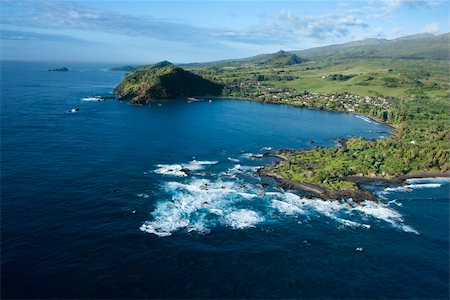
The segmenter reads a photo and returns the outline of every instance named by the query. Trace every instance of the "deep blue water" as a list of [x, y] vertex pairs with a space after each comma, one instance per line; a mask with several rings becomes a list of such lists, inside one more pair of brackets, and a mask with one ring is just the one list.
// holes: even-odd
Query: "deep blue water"
[[[254, 167], [270, 163], [272, 158], [255, 158], [251, 154], [262, 154], [272, 148], [304, 148], [335, 145], [337, 139], [354, 135], [376, 138], [387, 137], [388, 128], [349, 114], [342, 114], [244, 101], [212, 99], [212, 103], [164, 103], [160, 106], [140, 107], [114, 101], [85, 101], [81, 99], [99, 95], [108, 96], [124, 73], [107, 71], [108, 66], [68, 65], [70, 72], [47, 72], [56, 65], [32, 63], [3, 62], [1, 68], [1, 298], [449, 298], [449, 181], [436, 179], [408, 182], [404, 186], [368, 185], [385, 204], [369, 204], [353, 209], [344, 203], [307, 199], [289, 191], [279, 190], [269, 179], [259, 179]], [[191, 176], [182, 176], [181, 167], [191, 168]], [[68, 113], [71, 108], [80, 108], [78, 113]], [[270, 185], [263, 188], [261, 180]]]

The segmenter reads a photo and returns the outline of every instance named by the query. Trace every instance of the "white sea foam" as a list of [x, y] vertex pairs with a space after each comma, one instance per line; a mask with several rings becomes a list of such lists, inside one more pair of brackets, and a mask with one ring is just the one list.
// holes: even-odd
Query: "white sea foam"
[[246, 159], [248, 159], [253, 160], [262, 158], [265, 155], [261, 154], [248, 153], [244, 153], [240, 156]]
[[[404, 186], [392, 187], [388, 187], [383, 190], [383, 191], [377, 193], [380, 195], [385, 195], [391, 192], [410, 192], [414, 189], [434, 188], [438, 188], [442, 186], [442, 183], [419, 183], [419, 181], [409, 181], [410, 184], [402, 185]], [[418, 183], [413, 183], [413, 182], [417, 182]]]
[[155, 173], [165, 175], [178, 176], [182, 177], [183, 176], [188, 176], [185, 172], [181, 171], [184, 167], [183, 165], [179, 164], [167, 165], [169, 164], [158, 164], [156, 165], [158, 168], [154, 170]]
[[369, 118], [365, 116], [360, 115], [356, 115], [354, 116], [360, 119], [365, 121], [366, 122], [374, 124], [378, 124], [378, 123]]
[[366, 201], [357, 206], [353, 209], [363, 213], [367, 215], [389, 223], [394, 227], [398, 228], [406, 232], [412, 232], [410, 233], [420, 234], [416, 230], [409, 226], [404, 224], [404, 221], [402, 215], [393, 209], [384, 204], [380, 203], [376, 203], [371, 201]]
[[[293, 215], [301, 213], [295, 209], [300, 209], [302, 214], [311, 215], [315, 213], [325, 216], [339, 223], [349, 227], [361, 227], [369, 229], [371, 225], [350, 220], [348, 218], [355, 218], [355, 213], [361, 214], [363, 219], [372, 218], [385, 221], [394, 227], [402, 230], [406, 232], [412, 232], [418, 234], [412, 227], [405, 225], [402, 215], [393, 209], [382, 203], [378, 203], [371, 201], [365, 201], [358, 205], [351, 207], [346, 202], [334, 201], [327, 201], [320, 199], [312, 199], [302, 198], [292, 193], [284, 193], [272, 192], [265, 195], [276, 199], [271, 201], [271, 206], [280, 212], [287, 215]], [[280, 204], [281, 201], [285, 204]]]
[[230, 168], [226, 171], [219, 173], [219, 177], [220, 176], [235, 178], [237, 174], [255, 175], [258, 168], [262, 167], [260, 166], [244, 166], [240, 164], [237, 164]]
[[264, 146], [266, 147], [262, 147], [261, 150], [264, 151], [268, 151], [272, 150], [272, 147], [268, 146]]
[[173, 182], [169, 182], [164, 185], [164, 189], [171, 199], [158, 203], [157, 207], [151, 214], [153, 219], [144, 223], [140, 229], [143, 231], [161, 236], [169, 236], [175, 231], [183, 229], [189, 232], [194, 231], [201, 234], [208, 233], [212, 227], [218, 224], [222, 224], [237, 229], [254, 226], [264, 219], [257, 213], [247, 209], [236, 210], [235, 204], [249, 201], [256, 196], [250, 187], [242, 188], [236, 182], [212, 181], [205, 179], [194, 179], [187, 183]]
[[404, 188], [409, 189], [414, 189], [431, 188], [437, 188], [442, 186], [442, 184], [438, 183], [416, 183], [418, 184], [413, 184], [405, 185]]
[[415, 178], [407, 179], [406, 182], [410, 184], [423, 183], [444, 183], [449, 182], [450, 184], [450, 177], [432, 177], [428, 178]]
[[305, 211], [297, 206], [292, 204], [277, 200], [272, 200], [271, 205], [272, 207], [276, 209], [281, 213], [292, 216], [294, 215], [303, 214], [305, 213]]
[[403, 204], [399, 202], [395, 199], [390, 201], [389, 200], [388, 204], [394, 204], [400, 207], [404, 206], [403, 205]]
[[404, 186], [401, 186], [397, 187], [389, 187], [385, 188], [383, 192], [384, 192], [384, 194], [391, 192], [404, 192], [409, 191]]
[[185, 172], [181, 170], [185, 169], [189, 169], [191, 171], [198, 171], [204, 169], [206, 166], [216, 164], [219, 162], [215, 161], [201, 161], [193, 160], [189, 162], [182, 164], [157, 164], [156, 167], [158, 168], [153, 171], [158, 174], [174, 176], [183, 177], [188, 176]]
[[94, 97], [86, 97], [80, 99], [83, 101], [101, 101], [101, 97], [100, 96], [96, 96]]
[[138, 196], [136, 197], [143, 198], [146, 199], [144, 198], [149, 198], [149, 195], [144, 193], [140, 193], [136, 195]]
[[235, 162], [240, 162], [240, 160], [235, 158], [228, 157], [227, 159], [230, 161]]
[[346, 204], [336, 201], [326, 201], [319, 199], [314, 199], [302, 198], [292, 193], [278, 193], [275, 192], [271, 193], [267, 193], [268, 196], [275, 197], [280, 200], [272, 200], [272, 207], [284, 214], [289, 215], [307, 214], [318, 213], [336, 221], [339, 223], [349, 227], [367, 227], [366, 224], [362, 224], [338, 217], [338, 214], [342, 211], [349, 211], [348, 207]]
[[[279, 220], [280, 216], [285, 218], [306, 219], [326, 217], [335, 222], [338, 227], [364, 228], [369, 229], [374, 225], [369, 222], [379, 223], [381, 221], [397, 229], [418, 234], [416, 230], [405, 224], [401, 214], [386, 204], [366, 201], [359, 205], [350, 205], [349, 201], [327, 201], [320, 199], [309, 199], [290, 192], [266, 192], [256, 185], [258, 181], [248, 180], [248, 176], [256, 176], [257, 166], [246, 166], [237, 164], [225, 171], [211, 175], [208, 179], [193, 177], [165, 183], [161, 188], [167, 197], [158, 202], [155, 209], [151, 214], [151, 219], [140, 226], [140, 230], [160, 236], [169, 236], [177, 231], [194, 232], [201, 234], [206, 234], [217, 225], [238, 229], [242, 229], [257, 226], [265, 221], [275, 217]], [[181, 177], [188, 175], [180, 170], [185, 168], [195, 172], [217, 163], [216, 161], [200, 161], [194, 160], [186, 163], [166, 165], [157, 165], [156, 173]], [[387, 193], [394, 190], [410, 190], [414, 188], [424, 188], [437, 183], [411, 183], [404, 186], [386, 189]], [[393, 204], [402, 205], [391, 201], [389, 205]], [[144, 198], [144, 193], [137, 196]]]
[[254, 211], [246, 209], [239, 209], [241, 210], [234, 211], [225, 216], [226, 223], [234, 229], [241, 229], [249, 227], [255, 227], [256, 224], [262, 222], [264, 219], [258, 215], [258, 213]]

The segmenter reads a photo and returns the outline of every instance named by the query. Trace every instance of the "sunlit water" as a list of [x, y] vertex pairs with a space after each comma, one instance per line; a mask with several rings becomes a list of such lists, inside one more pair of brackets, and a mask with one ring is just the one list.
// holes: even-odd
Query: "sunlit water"
[[[140, 107], [114, 101], [96, 101], [96, 96], [109, 96], [124, 73], [107, 71], [108, 66], [68, 65], [70, 72], [47, 72], [53, 65], [25, 63], [3, 63], [1, 83], [1, 212], [2, 248], [1, 263], [2, 297], [7, 298], [298, 298], [447, 298], [449, 287], [449, 181], [445, 179], [414, 180], [398, 186], [379, 183], [366, 186], [382, 200], [382, 204], [367, 203], [354, 207], [347, 203], [309, 199], [292, 191], [282, 191], [270, 180], [256, 175], [257, 167], [272, 163], [274, 158], [260, 156], [272, 149], [285, 148], [305, 149], [317, 146], [334, 146], [338, 139], [356, 135], [371, 138], [388, 137], [388, 128], [357, 116], [243, 101], [214, 99], [210, 102], [189, 103], [185, 102]], [[183, 167], [190, 170], [189, 177], [182, 171]]]

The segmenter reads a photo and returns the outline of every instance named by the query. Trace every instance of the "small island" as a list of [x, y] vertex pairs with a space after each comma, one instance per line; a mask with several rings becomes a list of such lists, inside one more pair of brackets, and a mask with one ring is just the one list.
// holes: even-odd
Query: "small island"
[[58, 67], [60, 68], [48, 69], [49, 72], [67, 72], [70, 70], [66, 67]]
[[155, 101], [160, 100], [172, 99], [210, 95], [221, 95], [223, 86], [219, 84], [176, 66], [169, 62], [165, 61], [153, 65], [145, 66], [139, 68], [126, 75], [114, 91], [120, 100], [124, 100], [134, 104], [149, 104]]

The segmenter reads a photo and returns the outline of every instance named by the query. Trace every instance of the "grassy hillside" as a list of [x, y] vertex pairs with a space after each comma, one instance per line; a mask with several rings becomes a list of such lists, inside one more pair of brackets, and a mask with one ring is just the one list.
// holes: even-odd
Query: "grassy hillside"
[[174, 99], [180, 97], [200, 96], [208, 94], [216, 95], [220, 95], [223, 87], [219, 84], [206, 79], [200, 76], [184, 70], [168, 62], [162, 62], [157, 64], [139, 68], [126, 75], [120, 83], [115, 89], [115, 93], [122, 99], [127, 100], [135, 104], [146, 104], [155, 100], [166, 99]]

